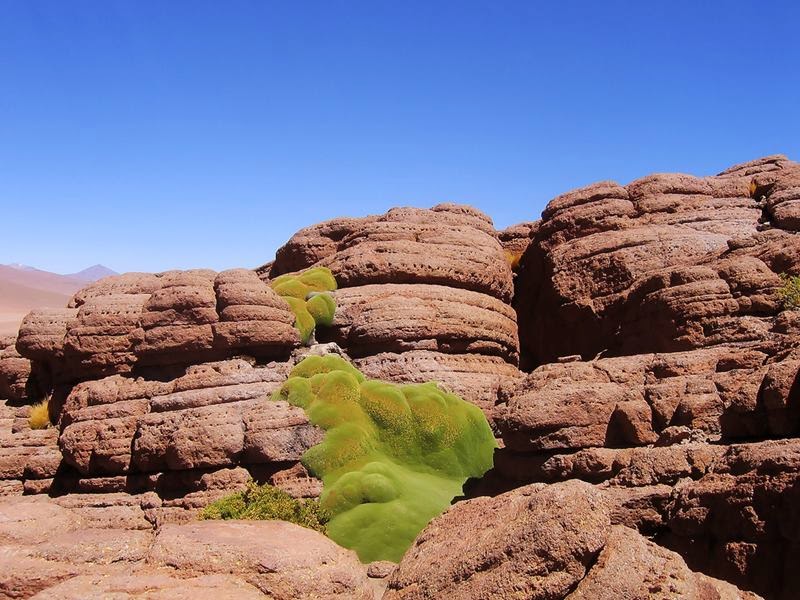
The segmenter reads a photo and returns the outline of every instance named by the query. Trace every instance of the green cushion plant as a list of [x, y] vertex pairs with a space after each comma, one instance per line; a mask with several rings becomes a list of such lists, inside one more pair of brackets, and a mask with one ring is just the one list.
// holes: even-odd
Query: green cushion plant
[[327, 431], [323, 441], [306, 452], [301, 460], [311, 472], [322, 479], [324, 487], [319, 506], [331, 516], [326, 528], [329, 537], [344, 546], [355, 550], [362, 561], [387, 560], [398, 562], [414, 539], [430, 520], [445, 510], [456, 496], [460, 495], [467, 478], [480, 477], [492, 467], [496, 443], [487, 421], [480, 409], [452, 394], [444, 392], [433, 383], [400, 385], [367, 379], [339, 355], [309, 356], [296, 366], [274, 398], [304, 408], [311, 422]]
[[295, 316], [295, 326], [300, 334], [302, 342], [306, 344], [310, 342], [317, 326], [330, 326], [333, 322], [336, 304], [331, 292], [337, 289], [337, 283], [330, 270], [324, 267], [315, 267], [297, 274], [288, 274], [280, 276], [270, 282], [272, 289], [286, 300]]

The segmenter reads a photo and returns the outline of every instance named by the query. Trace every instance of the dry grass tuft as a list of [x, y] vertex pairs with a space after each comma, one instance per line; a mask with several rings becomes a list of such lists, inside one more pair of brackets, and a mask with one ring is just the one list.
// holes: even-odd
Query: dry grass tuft
[[518, 269], [522, 255], [522, 253], [518, 252], [513, 252], [507, 249], [504, 249], [504, 254], [506, 261], [509, 265], [511, 267], [512, 271], [516, 271]]
[[29, 417], [29, 424], [31, 429], [45, 429], [51, 426], [49, 411], [49, 396], [43, 400], [33, 405]]

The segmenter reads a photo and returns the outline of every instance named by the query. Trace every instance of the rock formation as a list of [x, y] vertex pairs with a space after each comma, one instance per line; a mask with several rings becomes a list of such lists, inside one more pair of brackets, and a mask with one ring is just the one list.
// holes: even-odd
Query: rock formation
[[[800, 315], [781, 300], [782, 274], [800, 275], [800, 165], [779, 155], [733, 167], [713, 177], [656, 174], [625, 185], [602, 181], [550, 201], [539, 220], [496, 231], [489, 217], [470, 207], [447, 204], [426, 209], [398, 208], [377, 216], [337, 219], [303, 229], [278, 250], [274, 261], [257, 269], [175, 271], [157, 274], [130, 273], [99, 280], [75, 294], [68, 307], [34, 311], [24, 319], [16, 339], [0, 339], [0, 494], [16, 496], [0, 504], [0, 542], [4, 548], [0, 596], [57, 598], [114, 597], [380, 597], [388, 579], [387, 599], [450, 597], [636, 598], [795, 598], [800, 588], [794, 565], [800, 555]], [[466, 486], [467, 498], [428, 525], [396, 570], [390, 562], [361, 566], [354, 556], [318, 534], [281, 523], [195, 522], [198, 509], [254, 480], [271, 482], [296, 496], [319, 496], [322, 485], [297, 461], [323, 437], [301, 408], [270, 399], [304, 355], [339, 352], [367, 377], [402, 383], [436, 382], [484, 410], [498, 441], [492, 472]], [[334, 319], [305, 345], [287, 296], [273, 289], [278, 277], [315, 267], [329, 268], [337, 283]], [[28, 418], [33, 402], [47, 399], [53, 428], [31, 430]]]
[[602, 493], [589, 484], [572, 481], [553, 485], [535, 484], [493, 498], [480, 498], [457, 504], [435, 520], [424, 530], [389, 581], [385, 600], [422, 600], [442, 598], [513, 598], [546, 599], [553, 598], [607, 600], [622, 598], [758, 598], [753, 594], [738, 591], [733, 585], [691, 571], [678, 554], [661, 548], [625, 526], [611, 526], [611, 512]]
[[484, 409], [490, 419], [500, 385], [516, 377], [519, 348], [515, 313], [510, 307], [513, 291], [512, 272], [490, 218], [472, 207], [444, 204], [429, 209], [395, 208], [381, 216], [337, 219], [303, 229], [278, 250], [275, 261], [257, 270], [264, 279], [315, 266], [330, 267], [341, 288], [334, 294], [338, 306], [333, 325], [320, 339], [338, 343], [367, 376], [405, 383], [419, 383], [433, 379]]
[[495, 418], [505, 446], [496, 460], [498, 478], [506, 488], [534, 481], [555, 482], [575, 478], [599, 484], [615, 499], [614, 521], [637, 528], [683, 554], [689, 566], [774, 598], [791, 598], [800, 593], [792, 565], [800, 539], [788, 524], [799, 516], [790, 499], [798, 480], [789, 453], [773, 466], [776, 455], [789, 450], [796, 440], [770, 441], [798, 436], [800, 313], [784, 309], [778, 292], [781, 273], [796, 274], [800, 268], [800, 239], [792, 215], [800, 183], [798, 165], [777, 155], [735, 167], [717, 176], [652, 175], [623, 187], [608, 181], [562, 195], [547, 205], [521, 260], [514, 303], [519, 317], [523, 364], [534, 371], [503, 390]]
[[39, 598], [56, 600], [98, 598], [193, 598], [208, 599], [271, 598], [289, 600], [300, 598], [348, 598], [372, 600], [380, 590], [382, 582], [368, 578], [367, 569], [354, 555], [317, 532], [281, 521], [206, 521], [183, 524], [166, 524], [155, 531], [144, 515], [158, 498], [150, 498], [143, 506], [115, 502], [111, 497], [97, 507], [74, 507], [68, 497], [52, 500], [41, 497], [0, 500], [0, 542], [4, 549], [0, 562], [0, 596], [6, 598]]

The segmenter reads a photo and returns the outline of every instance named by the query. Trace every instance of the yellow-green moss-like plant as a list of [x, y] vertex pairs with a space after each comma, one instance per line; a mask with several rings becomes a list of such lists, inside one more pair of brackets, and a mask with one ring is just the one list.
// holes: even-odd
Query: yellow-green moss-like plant
[[199, 515], [199, 519], [241, 519], [264, 520], [282, 520], [325, 533], [325, 524], [329, 518], [315, 499], [297, 500], [284, 491], [268, 484], [260, 485], [250, 481], [245, 490], [222, 498], [208, 505]]
[[784, 273], [780, 275], [784, 284], [778, 289], [778, 294], [782, 301], [784, 309], [789, 310], [800, 310], [800, 276], [791, 276]]
[[338, 355], [307, 357], [292, 370], [289, 378], [273, 397], [304, 409], [312, 423], [326, 430], [324, 441], [306, 451], [301, 460], [311, 472], [322, 479], [324, 486], [320, 504], [331, 516], [327, 528], [328, 536], [341, 545], [355, 550], [362, 561], [387, 560], [398, 562], [416, 537], [429, 521], [445, 510], [462, 491], [466, 479], [480, 477], [493, 466], [493, 454], [496, 443], [486, 418], [480, 409], [455, 395], [442, 391], [435, 383], [400, 385], [366, 379], [359, 371]]
[[328, 326], [332, 324], [336, 307], [335, 301], [330, 293], [337, 289], [337, 283], [331, 271], [325, 267], [314, 267], [298, 274], [288, 274], [277, 277], [270, 284], [273, 289], [288, 302], [291, 309], [295, 316], [295, 326], [299, 331], [301, 339], [304, 344], [309, 342], [317, 326]]
[[51, 426], [49, 411], [49, 397], [37, 403], [32, 406], [29, 416], [29, 425], [31, 429], [45, 429]]

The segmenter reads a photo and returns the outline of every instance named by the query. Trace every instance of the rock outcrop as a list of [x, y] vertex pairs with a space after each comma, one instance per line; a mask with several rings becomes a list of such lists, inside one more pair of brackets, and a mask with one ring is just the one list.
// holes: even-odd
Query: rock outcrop
[[[283, 402], [272, 402], [270, 396], [286, 378], [291, 364], [286, 362], [257, 366], [241, 358], [189, 367], [183, 376], [164, 381], [127, 378], [119, 375], [77, 384], [66, 399], [61, 414], [59, 445], [66, 463], [75, 469], [75, 478], [63, 481], [68, 488], [80, 490], [92, 485], [95, 477], [106, 491], [136, 491], [157, 490], [171, 478], [178, 485], [203, 488], [202, 481], [214, 478], [216, 473], [239, 469], [243, 476], [207, 492], [204, 502], [243, 486], [249, 475], [262, 479], [297, 464], [303, 452], [321, 440], [322, 432], [309, 424], [304, 412]], [[198, 489], [187, 509], [201, 506]]]
[[131, 273], [103, 279], [78, 292], [71, 302], [72, 308], [32, 311], [23, 321], [15, 347], [21, 355], [46, 367], [56, 382], [73, 383], [114, 374], [139, 373], [174, 365], [179, 367], [246, 354], [265, 360], [286, 357], [299, 343], [299, 337], [293, 326], [294, 316], [286, 303], [252, 271], [236, 269], [219, 273], [207, 270], [175, 271], [155, 275]]
[[0, 338], [0, 398], [17, 401], [29, 397], [35, 397], [39, 395], [39, 391], [35, 389], [29, 389], [28, 384], [31, 377], [31, 364], [29, 360], [24, 358], [15, 350], [15, 338], [11, 337]]
[[612, 498], [612, 521], [637, 528], [684, 555], [691, 567], [773, 598], [792, 598], [800, 592], [792, 566], [798, 541], [789, 524], [798, 519], [791, 500], [796, 480], [791, 451], [800, 436], [800, 327], [800, 313], [785, 308], [777, 291], [783, 283], [779, 275], [800, 273], [800, 240], [794, 220], [799, 166], [777, 155], [735, 167], [714, 177], [699, 178], [682, 175], [653, 175], [623, 187], [608, 181], [562, 195], [548, 204], [521, 261], [514, 304], [519, 316], [523, 366], [535, 367], [529, 375], [502, 390], [495, 416], [504, 445], [496, 459], [495, 482], [505, 489], [531, 482], [556, 482], [576, 478], [597, 484]]
[[[700, 178], [677, 174], [649, 176], [623, 187], [613, 182], [602, 182], [559, 196], [547, 205], [533, 239], [521, 261], [515, 305], [518, 311], [524, 362], [533, 366], [578, 353], [587, 360], [601, 353], [609, 355], [680, 351], [726, 342], [746, 343], [766, 337], [780, 308], [775, 292], [780, 283], [773, 259], [763, 260], [765, 238], [784, 249], [771, 252], [796, 255], [797, 240], [790, 220], [775, 220], [769, 211], [771, 194], [790, 197], [797, 180], [797, 165], [779, 155], [739, 166], [714, 177]], [[786, 265], [783, 270], [794, 272], [800, 265]]]
[[[25, 318], [16, 339], [0, 339], [0, 494], [40, 496], [0, 502], [0, 595], [16, 598], [127, 597], [374, 597], [390, 578], [388, 598], [480, 597], [605, 598], [751, 598], [787, 599], [800, 596], [798, 513], [800, 482], [800, 313], [782, 300], [783, 275], [800, 275], [800, 166], [779, 155], [735, 166], [711, 178], [658, 173], [624, 185], [602, 181], [551, 200], [539, 220], [496, 231], [487, 215], [463, 205], [392, 209], [384, 215], [336, 219], [300, 230], [277, 252], [275, 261], [257, 269], [171, 271], [158, 274], [130, 273], [99, 280], [75, 294], [68, 307], [34, 311]], [[210, 501], [243, 488], [251, 478], [272, 483], [298, 497], [318, 496], [322, 486], [298, 461], [322, 436], [302, 410], [270, 398], [303, 354], [340, 352], [368, 377], [402, 383], [435, 381], [483, 409], [499, 441], [494, 468], [482, 481], [468, 483], [466, 496], [493, 495], [459, 502], [424, 531], [396, 571], [384, 563], [363, 567], [319, 535], [279, 523], [196, 523], [193, 516]], [[315, 332], [316, 347], [305, 348], [288, 302], [269, 286], [278, 276], [326, 266], [337, 279], [335, 316]], [[32, 403], [47, 398], [53, 427], [33, 431], [28, 421]]]
[[572, 481], [553, 485], [535, 484], [492, 498], [480, 498], [456, 504], [424, 530], [390, 579], [385, 600], [417, 600], [443, 598], [583, 598], [596, 600], [624, 598], [758, 598], [755, 594], [740, 591], [730, 584], [691, 571], [679, 555], [658, 546], [628, 527], [611, 525], [611, 510], [602, 493], [589, 484]]
[[71, 507], [69, 501], [41, 497], [0, 500], [0, 543], [5, 551], [0, 556], [0, 596], [7, 598], [77, 599], [96, 598], [271, 598], [288, 600], [298, 598], [348, 598], [367, 600], [380, 597], [382, 581], [367, 577], [367, 568], [359, 562], [354, 553], [344, 549], [317, 532], [281, 521], [208, 521], [182, 524], [166, 524], [157, 530], [144, 518], [137, 518], [137, 506], [122, 494], [117, 506], [108, 504], [96, 511]]
[[518, 376], [518, 342], [516, 316], [510, 305], [513, 292], [512, 272], [490, 218], [472, 207], [444, 204], [429, 209], [395, 208], [383, 215], [354, 219], [336, 219], [301, 230], [278, 250], [275, 261], [258, 270], [265, 279], [314, 266], [328, 266], [336, 277], [340, 289], [335, 293], [337, 309], [333, 326], [319, 339], [338, 343], [369, 376], [403, 383], [435, 379], [481, 407], [491, 419], [500, 384]]

